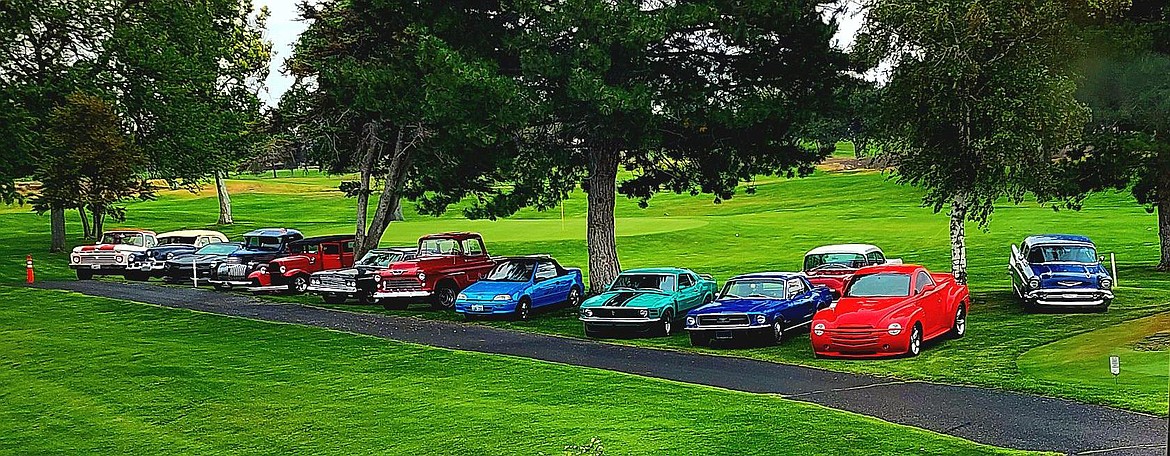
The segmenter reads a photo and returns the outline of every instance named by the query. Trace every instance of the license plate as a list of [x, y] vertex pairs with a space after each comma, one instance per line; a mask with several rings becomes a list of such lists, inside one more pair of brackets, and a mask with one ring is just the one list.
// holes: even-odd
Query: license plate
[[141, 266], [141, 270], [145, 271], [149, 271], [152, 270], [152, 266], [149, 264], [145, 264]]
[[101, 265], [95, 264], [93, 265], [91, 265], [91, 269], [101, 269]]
[[731, 331], [716, 331], [715, 334], [715, 338], [718, 339], [732, 339], [733, 337], [733, 332]]
[[1079, 296], [1075, 294], [1065, 294], [1064, 293], [1063, 298], [1068, 299], [1077, 299]]
[[483, 305], [477, 304], [470, 306], [472, 312], [482, 312], [484, 309]]

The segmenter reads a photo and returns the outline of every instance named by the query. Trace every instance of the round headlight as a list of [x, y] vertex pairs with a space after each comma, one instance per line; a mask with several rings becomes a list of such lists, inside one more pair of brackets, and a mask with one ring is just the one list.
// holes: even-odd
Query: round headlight
[[688, 316], [686, 319], [686, 325], [690, 326], [694, 326], [696, 323], [696, 319], [693, 317]]
[[426, 274], [423, 272], [419, 272], [417, 276], [419, 281], [425, 282], [426, 280]]
[[1100, 280], [1099, 285], [1100, 283], [1100, 288], [1105, 289], [1111, 289], [1113, 286], [1113, 281], [1110, 277], [1105, 277]]
[[115, 261], [120, 263], [121, 262], [125, 259], [124, 258], [123, 256], [119, 254], [120, 255], [115, 255], [115, 258], [114, 256]]
[[639, 315], [642, 317], [648, 317], [649, 313], [650, 312], [646, 309], [643, 309], [639, 310]]
[[286, 266], [281, 265], [279, 268], [279, 272], [282, 274], [284, 274], [287, 270]]
[[583, 312], [584, 316], [588, 317], [592, 317], [593, 316], [593, 312], [592, 309], [584, 309]]
[[508, 294], [499, 294], [501, 295], [496, 295], [494, 298], [495, 301], [508, 301], [512, 300], [512, 296]]
[[1037, 289], [1040, 287], [1041, 283], [1040, 279], [1035, 277], [1029, 279], [1028, 286], [1033, 289]]
[[764, 315], [757, 315], [755, 318], [755, 322], [760, 325], [762, 325], [766, 323], [766, 316]]
[[813, 333], [818, 336], [823, 335], [825, 331], [825, 325], [823, 324], [817, 323], [813, 328]]
[[268, 273], [267, 266], [259, 266], [261, 267], [257, 268], [257, 271], [261, 273]]
[[374, 275], [373, 278], [374, 282], [380, 282], [382, 281], [382, 277], [379, 275]]
[[174, 258], [174, 253], [172, 252], [168, 252], [165, 256], [166, 259], [169, 260]]
[[79, 255], [76, 255], [72, 256], [72, 262], [75, 263], [79, 263], [81, 262], [81, 258]]
[[345, 282], [347, 287], [354, 287], [356, 286], [356, 282], [352, 280], [349, 280]]
[[896, 323], [892, 323], [888, 326], [887, 330], [890, 335], [898, 335], [902, 331], [902, 327], [900, 324], [895, 322]]
[[462, 300], [467, 300], [468, 298], [468, 296], [467, 295], [463, 293], [459, 293], [457, 296], [457, 299]]

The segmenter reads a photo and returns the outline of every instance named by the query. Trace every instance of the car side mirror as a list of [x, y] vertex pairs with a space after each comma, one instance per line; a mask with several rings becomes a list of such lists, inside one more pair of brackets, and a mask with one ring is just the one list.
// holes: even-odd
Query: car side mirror
[[924, 285], [920, 294], [924, 294], [935, 290], [936, 289], [936, 285], [932, 284], [926, 284], [928, 285]]
[[[818, 303], [817, 308], [818, 310], [825, 309], [831, 307], [832, 303], [831, 301], [829, 302], [822, 302]], [[839, 299], [839, 296], [834, 298], [834, 300]], [[834, 292], [835, 297], [838, 294]]]
[[830, 295], [834, 301], [841, 299], [842, 295], [842, 293], [836, 290], [830, 290]]
[[1100, 255], [1099, 257], [1098, 255], [1098, 260], [1100, 263], [1104, 263], [1106, 261], [1106, 257], [1104, 255]]

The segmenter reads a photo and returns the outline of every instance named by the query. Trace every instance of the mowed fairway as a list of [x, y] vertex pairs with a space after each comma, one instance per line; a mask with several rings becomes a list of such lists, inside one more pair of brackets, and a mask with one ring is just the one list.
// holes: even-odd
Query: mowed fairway
[[[1107, 353], [1091, 353], [1079, 364], [1062, 364], [1039, 370], [1021, 368], [1021, 357], [1031, 350], [1081, 334], [1170, 310], [1170, 275], [1153, 271], [1158, 256], [1155, 218], [1139, 207], [1127, 193], [1091, 196], [1082, 212], [1055, 211], [1034, 205], [1000, 205], [987, 232], [969, 225], [970, 280], [974, 301], [969, 320], [969, 335], [961, 340], [928, 344], [919, 358], [872, 361], [813, 360], [807, 337], [799, 334], [778, 347], [718, 348], [701, 351], [909, 379], [980, 385], [1075, 399], [1167, 415], [1167, 351], [1141, 355], [1151, 375], [1129, 382], [1084, 381], [1108, 373]], [[925, 265], [939, 272], [949, 270], [947, 217], [919, 206], [919, 190], [893, 183], [877, 172], [820, 173], [806, 179], [769, 179], [754, 183], [756, 194], [742, 192], [733, 199], [714, 206], [707, 197], [666, 194], [655, 197], [647, 209], [640, 209], [634, 201], [620, 199], [617, 210], [620, 253], [623, 267], [682, 266], [723, 279], [755, 270], [798, 270], [804, 252], [819, 245], [843, 242], [869, 242], [883, 247], [889, 256]], [[1032, 233], [1077, 232], [1094, 238], [1103, 254], [1118, 254], [1118, 298], [1107, 314], [1026, 314], [1010, 294], [1005, 266], [1009, 245]], [[455, 211], [439, 219], [406, 213], [409, 221], [391, 225], [383, 245], [412, 245], [419, 233], [472, 229], [483, 233], [493, 254], [552, 253], [565, 265], [585, 266], [584, 226], [585, 208], [582, 195], [576, 194], [560, 209], [546, 212], [524, 211], [509, 220], [468, 222]], [[313, 235], [352, 232], [353, 200], [345, 199], [334, 188], [339, 179], [312, 175], [292, 178], [251, 177], [232, 182], [241, 192], [233, 196], [237, 224], [226, 229], [232, 236], [259, 226], [289, 226]], [[214, 194], [192, 195], [174, 191], [155, 201], [130, 205], [130, 218], [124, 225], [161, 229], [212, 226], [216, 215]], [[8, 280], [19, 280], [24, 251], [45, 251], [48, 220], [10, 207], [10, 214], [1, 217], [5, 255], [3, 273]], [[481, 323], [523, 330], [582, 337], [580, 326], [571, 310], [557, 310], [523, 323], [491, 321]], [[670, 338], [614, 341], [624, 343], [692, 350], [684, 333]], [[68, 277], [64, 256], [37, 256], [49, 277]], [[420, 308], [392, 313], [442, 319], [457, 318], [452, 314], [427, 311]], [[320, 304], [319, 298], [307, 296], [270, 298]], [[380, 307], [344, 306], [356, 311], [384, 312]], [[1095, 338], [1087, 335], [1069, 343], [1094, 344]]]
[[428, 348], [299, 326], [271, 324], [160, 308], [53, 291], [0, 287], [0, 404], [0, 454], [68, 453], [165, 454], [557, 454], [566, 446], [599, 438], [610, 454], [1019, 454], [868, 418], [768, 396], [747, 394], [533, 361]]

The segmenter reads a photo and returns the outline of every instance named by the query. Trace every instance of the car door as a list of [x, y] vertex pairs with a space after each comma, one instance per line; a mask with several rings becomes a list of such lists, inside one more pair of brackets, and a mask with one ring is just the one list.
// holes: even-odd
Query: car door
[[344, 241], [341, 245], [342, 252], [340, 262], [340, 267], [345, 268], [352, 267], [355, 261], [354, 254], [355, 256], [355, 241]]
[[927, 291], [927, 287], [935, 284], [931, 276], [922, 269], [915, 273], [914, 286], [917, 304], [923, 309], [923, 316], [924, 336], [933, 335], [940, 331], [940, 321], [948, 314], [941, 308], [943, 301], [939, 298], [942, 291], [936, 288]]
[[678, 310], [680, 315], [698, 306], [702, 298], [700, 288], [695, 277], [688, 273], [682, 273], [677, 276], [677, 282], [678, 291], [676, 295], [679, 309]]
[[785, 320], [793, 324], [809, 321], [816, 310], [812, 299], [811, 288], [807, 286], [805, 282], [797, 278], [793, 278], [788, 280], [786, 296], [788, 299], [788, 305], [784, 314]]
[[535, 267], [534, 284], [532, 294], [533, 306], [543, 306], [559, 302], [556, 298], [558, 297], [558, 283], [557, 270], [551, 262], [545, 261], [539, 261]]
[[327, 243], [321, 245], [320, 254], [320, 264], [318, 270], [340, 269], [343, 263], [341, 257], [341, 243]]

